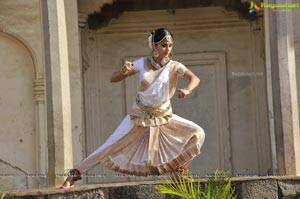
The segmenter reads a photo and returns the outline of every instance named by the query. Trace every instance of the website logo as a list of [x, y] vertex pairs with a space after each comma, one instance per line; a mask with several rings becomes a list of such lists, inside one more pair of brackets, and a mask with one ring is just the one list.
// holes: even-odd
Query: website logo
[[260, 6], [259, 6], [255, 3], [252, 0], [250, 3], [249, 9], [249, 13], [252, 14], [252, 13], [260, 11], [266, 8], [267, 9], [269, 9], [273, 12], [289, 12], [296, 8], [300, 8], [300, 3], [277, 3], [273, 4], [265, 3], [264, 2], [260, 3]]
[[255, 12], [260, 11], [262, 8], [257, 5], [256, 6], [256, 2], [255, 4], [252, 0], [250, 3], [249, 9], [249, 13], [251, 14]]

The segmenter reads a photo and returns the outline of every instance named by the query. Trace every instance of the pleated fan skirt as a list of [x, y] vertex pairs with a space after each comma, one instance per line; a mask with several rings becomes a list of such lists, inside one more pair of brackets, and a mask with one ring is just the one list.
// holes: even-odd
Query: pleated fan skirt
[[200, 150], [205, 138], [204, 132], [202, 128], [193, 122], [173, 114], [172, 119], [166, 124], [146, 127], [135, 125], [128, 114], [124, 119], [113, 134], [109, 138], [106, 142], [91, 154], [91, 155], [81, 162], [77, 168], [83, 173], [100, 163], [110, 169], [121, 173], [139, 176], [160, 175], [174, 171], [179, 167], [190, 163], [200, 152]]

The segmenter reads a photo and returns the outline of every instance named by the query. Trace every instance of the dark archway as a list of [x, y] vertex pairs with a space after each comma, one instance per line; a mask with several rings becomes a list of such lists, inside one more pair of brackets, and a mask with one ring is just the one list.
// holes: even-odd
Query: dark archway
[[119, 17], [125, 11], [162, 10], [166, 10], [172, 14], [176, 14], [176, 9], [189, 8], [200, 7], [219, 6], [223, 6], [225, 9], [237, 11], [242, 18], [252, 21], [253, 20], [257, 20], [258, 17], [256, 13], [249, 14], [249, 3], [243, 3], [239, 0], [184, 0], [186, 1], [180, 0], [116, 0], [111, 4], [105, 4], [99, 11], [92, 14], [89, 14], [88, 19], [88, 25], [89, 29], [98, 29], [104, 27], [108, 25], [111, 19]]

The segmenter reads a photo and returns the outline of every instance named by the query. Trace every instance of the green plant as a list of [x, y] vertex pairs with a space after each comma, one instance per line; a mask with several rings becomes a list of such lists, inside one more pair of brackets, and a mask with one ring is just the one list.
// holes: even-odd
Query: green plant
[[[186, 173], [182, 176], [178, 178], [176, 174], [172, 174], [172, 180], [167, 180], [166, 184], [159, 185], [156, 187], [159, 192], [163, 194], [169, 194], [179, 196], [188, 199], [236, 199], [237, 196], [234, 189], [231, 186], [231, 180], [225, 172], [221, 171], [215, 171], [208, 179], [202, 188], [200, 182], [194, 184], [192, 174]], [[190, 180], [187, 182], [183, 179], [185, 178], [186, 180], [187, 176]]]
[[227, 173], [222, 171], [215, 171], [204, 186], [204, 189], [202, 194], [204, 199], [233, 199], [237, 198], [237, 196], [234, 189], [232, 187], [231, 179], [229, 178]]
[[[163, 194], [169, 194], [178, 196], [183, 197], [187, 199], [199, 199], [201, 194], [200, 183], [198, 183], [196, 187], [193, 181], [194, 180], [191, 180], [187, 182], [182, 178], [178, 178], [177, 174], [172, 173], [172, 179], [167, 181], [165, 184], [159, 185], [156, 187], [159, 192]], [[189, 174], [187, 174], [183, 177], [185, 177]]]

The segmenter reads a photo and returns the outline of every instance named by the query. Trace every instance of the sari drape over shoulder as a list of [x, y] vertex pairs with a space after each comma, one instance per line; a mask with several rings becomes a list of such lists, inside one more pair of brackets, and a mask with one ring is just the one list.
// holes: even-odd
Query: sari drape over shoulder
[[[152, 72], [142, 79], [135, 103], [133, 105], [131, 113], [125, 117], [114, 133], [110, 136], [108, 140], [88, 157], [82, 161], [78, 168], [83, 173], [100, 163], [110, 169], [118, 172], [140, 176], [158, 175], [174, 171], [179, 167], [190, 163], [194, 157], [200, 153], [200, 149], [203, 143], [205, 136], [203, 129], [193, 122], [173, 114], [170, 100], [175, 93], [178, 76], [178, 66], [179, 62], [171, 61], [160, 69]], [[145, 58], [145, 66], [150, 63]]]

